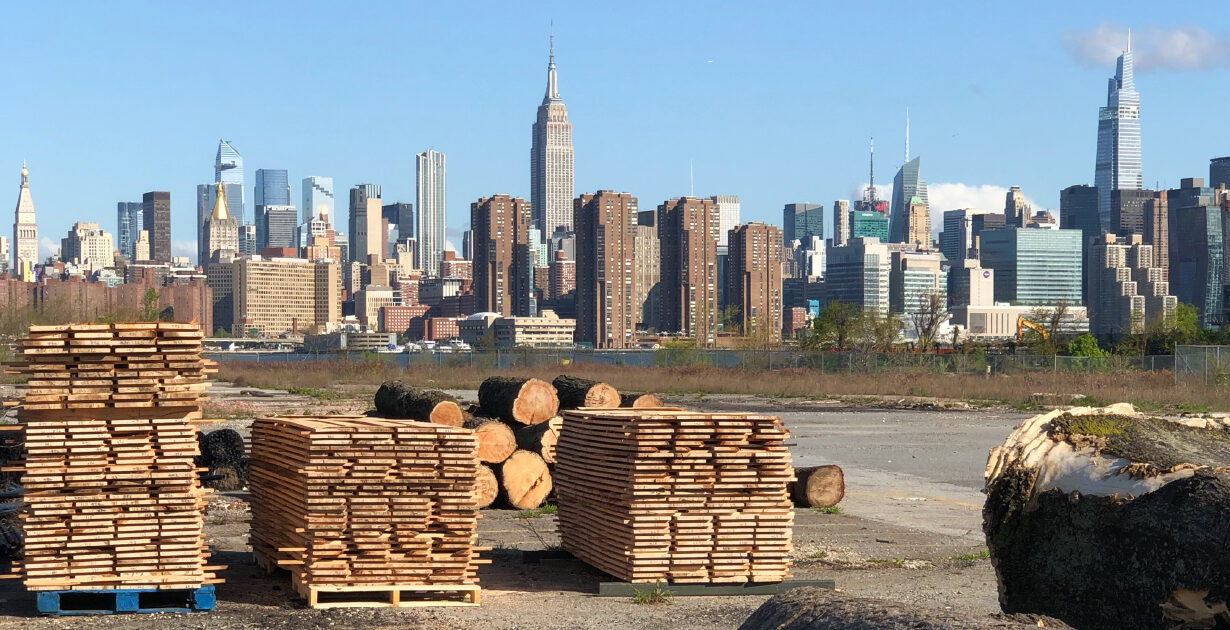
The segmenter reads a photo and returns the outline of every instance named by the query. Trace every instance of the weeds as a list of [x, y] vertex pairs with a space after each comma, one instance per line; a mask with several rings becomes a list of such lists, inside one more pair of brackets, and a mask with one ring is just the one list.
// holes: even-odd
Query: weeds
[[807, 558], [810, 559], [817, 559], [815, 560], [823, 559], [827, 557], [827, 552], [822, 550], [820, 551], [816, 551], [808, 554]]
[[291, 387], [286, 390], [289, 394], [308, 397], [323, 401], [331, 401], [340, 399], [345, 397], [343, 395], [335, 391], [323, 389], [304, 387]]
[[531, 519], [538, 518], [543, 516], [556, 514], [558, 511], [558, 505], [548, 503], [537, 508], [519, 511], [520, 512], [514, 516], [519, 519]]
[[835, 506], [821, 507], [814, 507], [810, 508], [811, 511], [819, 513], [833, 515], [841, 514], [844, 512], [840, 506], [833, 505]]
[[654, 605], [667, 604], [671, 603], [674, 593], [670, 590], [665, 588], [661, 582], [654, 584], [652, 588], [633, 588], [633, 602], [638, 605]]
[[971, 563], [980, 560], [989, 559], [989, 552], [986, 548], [975, 552], [957, 555], [952, 557], [952, 561]]

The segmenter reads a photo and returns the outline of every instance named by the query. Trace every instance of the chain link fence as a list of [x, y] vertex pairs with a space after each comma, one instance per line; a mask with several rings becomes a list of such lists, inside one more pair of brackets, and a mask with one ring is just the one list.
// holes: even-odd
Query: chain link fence
[[1202, 383], [1209, 386], [1224, 385], [1230, 382], [1230, 346], [1181, 345], [1175, 347], [1175, 367], [1174, 371], [1176, 383]]
[[635, 367], [715, 367], [752, 370], [808, 369], [826, 373], [887, 373], [902, 372], [1004, 374], [1047, 371], [1059, 372], [1146, 371], [1175, 369], [1175, 357], [1169, 355], [1139, 356], [1079, 357], [1047, 355], [870, 353], [852, 352], [812, 352], [796, 350], [724, 350], [681, 348], [646, 350], [533, 349], [527, 348], [484, 352], [384, 354], [380, 353], [350, 354], [326, 353], [215, 353], [207, 356], [220, 361], [288, 362], [351, 359], [394, 362], [408, 369], [419, 366], [470, 367], [494, 370], [521, 367], [562, 366], [581, 363]]

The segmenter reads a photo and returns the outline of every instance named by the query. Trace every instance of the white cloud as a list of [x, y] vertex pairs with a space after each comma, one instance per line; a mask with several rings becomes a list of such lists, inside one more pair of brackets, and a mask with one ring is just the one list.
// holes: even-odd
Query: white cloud
[[173, 240], [171, 244], [171, 252], [173, 257], [186, 257], [194, 261], [197, 255], [197, 245], [196, 241], [186, 240]]
[[45, 236], [39, 238], [39, 260], [42, 261], [53, 255], [59, 255], [61, 247], [60, 246], [60, 242]]
[[[1132, 32], [1132, 45], [1137, 71], [1172, 70], [1181, 71], [1209, 69], [1230, 66], [1230, 43], [1224, 35], [1216, 35], [1195, 24], [1169, 27], [1152, 26]], [[1076, 60], [1088, 66], [1100, 68], [1112, 67], [1127, 45], [1128, 27], [1105, 23], [1093, 29], [1084, 31], [1067, 31], [1060, 36], [1061, 44]]]
[[[986, 213], [1003, 213], [1009, 187], [987, 184], [975, 185], [960, 183], [932, 183], [928, 182], [928, 199], [932, 222], [932, 231], [937, 236], [942, 229], [944, 211], [959, 209], [972, 209]], [[1025, 199], [1035, 212], [1046, 208], [1026, 195]]]

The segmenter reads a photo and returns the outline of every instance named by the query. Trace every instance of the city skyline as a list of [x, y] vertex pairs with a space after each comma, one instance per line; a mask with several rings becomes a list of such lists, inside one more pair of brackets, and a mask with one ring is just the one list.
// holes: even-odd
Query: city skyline
[[[774, 30], [791, 33], [813, 18], [841, 17], [843, 9], [796, 8], [749, 18], [719, 6], [699, 17], [699, 32], [727, 32], [745, 20], [750, 40], [726, 52], [676, 53], [648, 47], [623, 61], [611, 45], [589, 46], [585, 15], [556, 15], [555, 44], [568, 79], [570, 115], [578, 130], [575, 194], [614, 187], [655, 203], [688, 191], [688, 161], [695, 163], [696, 195], [739, 194], [745, 221], [776, 222], [783, 203], [851, 200], [867, 178], [858, 158], [869, 134], [895, 144], [905, 108], [912, 108], [914, 153], [926, 159], [933, 215], [968, 204], [944, 199], [995, 199], [1010, 185], [1020, 185], [1037, 209], [1058, 207], [1058, 191], [1071, 184], [1092, 183], [1093, 135], [1090, 111], [1105, 102], [1105, 79], [1113, 70], [1114, 39], [1125, 40], [1128, 21], [1134, 28], [1138, 88], [1148, 96], [1149, 114], [1145, 186], [1174, 187], [1180, 177], [1204, 174], [1208, 159], [1224, 154], [1210, 134], [1191, 131], [1208, 114], [1204, 104], [1180, 98], [1178, 86], [1224, 65], [1223, 39], [1152, 9], [1123, 12], [1113, 24], [1092, 8], [1072, 7], [1058, 27], [1028, 22], [1006, 40], [989, 44], [982, 33], [960, 46], [980, 46], [988, 59], [958, 84], [932, 75], [912, 79], [907, 94], [855, 109], [838, 95], [859, 90], [852, 73], [899, 68], [890, 48], [848, 64], [827, 44], [800, 57]], [[525, 29], [518, 45], [506, 49], [484, 44], [469, 52], [450, 42], [436, 46], [422, 81], [446, 75], [445, 102], [463, 102], [475, 86], [494, 81], [502, 88], [475, 105], [416, 104], [394, 117], [387, 107], [347, 95], [322, 97], [332, 113], [323, 120], [363, 119], [362, 129], [338, 134], [319, 126], [302, 138], [286, 132], [322, 115], [322, 105], [306, 102], [274, 106], [251, 101], [203, 115], [195, 105], [168, 100], [157, 113], [142, 105], [108, 130], [94, 121], [111, 106], [83, 113], [38, 100], [20, 106], [47, 112], [34, 118], [12, 109], [10, 120], [24, 120], [0, 152], [15, 171], [22, 156], [30, 159], [39, 198], [41, 236], [46, 244], [79, 220], [95, 220], [114, 233], [113, 204], [153, 189], [171, 191], [174, 253], [189, 256], [195, 249], [192, 215], [193, 187], [207, 180], [200, 155], [221, 137], [230, 140], [247, 161], [246, 169], [287, 168], [293, 181], [317, 172], [334, 178], [343, 190], [360, 181], [382, 184], [386, 201], [413, 201], [413, 183], [404, 178], [422, 146], [434, 146], [451, 157], [448, 240], [458, 248], [470, 201], [500, 192], [529, 198], [524, 166], [526, 112], [542, 99], [541, 64], [550, 10], [520, 14], [497, 10], [477, 20], [509, 20]], [[39, 25], [8, 45], [20, 60], [19, 80], [43, 70], [39, 83], [77, 81], [76, 71], [42, 65], [74, 54], [34, 39], [44, 26]], [[384, 67], [375, 49], [306, 54], [301, 62], [261, 44], [247, 54], [254, 61], [273, 56], [291, 72], [317, 63], [330, 82], [356, 64]], [[142, 13], [122, 6], [108, 16], [86, 5], [77, 15], [53, 19], [50, 25], [97, 44], [90, 20], [162, 23], [191, 8]], [[130, 59], [147, 45], [103, 46], [102, 68], [133, 66], [136, 71], [198, 60], [197, 52], [171, 40], [166, 59], [155, 62]], [[455, 11], [434, 8], [425, 19], [402, 21], [402, 28], [440, 43], [466, 26]], [[630, 42], [651, 42], [682, 16], [678, 9], [667, 9], [659, 26], [617, 14], [601, 29], [628, 29]], [[1211, 51], [1190, 62], [1178, 61], [1158, 43], [1177, 30], [1213, 39]], [[993, 62], [1014, 63], [1016, 37], [1048, 44], [1024, 66], [1014, 65], [1011, 80], [991, 71]], [[737, 85], [745, 88], [726, 105], [685, 106], [681, 96], [700, 87], [722, 93]], [[956, 66], [960, 50], [928, 41], [928, 50], [936, 67]], [[82, 77], [81, 89], [100, 95], [135, 83], [116, 76], [112, 86]], [[99, 147], [63, 144], [81, 136], [80, 125], [90, 125]], [[880, 178], [886, 183], [900, 158], [890, 151]], [[626, 82], [630, 89], [614, 94], [599, 88], [603, 81]], [[941, 88], [953, 93], [943, 107], [927, 104]], [[733, 125], [755, 107], [760, 125]], [[1033, 127], [1005, 130], [1002, 121], [1010, 117]], [[373, 12], [398, 17], [402, 7], [373, 7]], [[791, 99], [778, 96], [787, 84], [804, 90]], [[692, 142], [688, 156], [663, 148]], [[750, 165], [741, 155], [749, 151], [766, 156]], [[271, 4], [259, 12], [276, 12], [289, 5]], [[284, 29], [305, 27], [298, 17]], [[1046, 80], [1047, 90], [1028, 90]], [[18, 18], [34, 9], [18, 7]]]

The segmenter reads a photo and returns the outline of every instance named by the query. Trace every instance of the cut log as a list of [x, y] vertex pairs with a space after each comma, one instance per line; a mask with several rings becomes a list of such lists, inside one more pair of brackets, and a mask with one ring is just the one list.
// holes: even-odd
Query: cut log
[[483, 415], [495, 417], [510, 423], [520, 425], [529, 425], [541, 423], [558, 414], [559, 402], [555, 388], [549, 383], [535, 378], [491, 377], [482, 382], [478, 392], [479, 404]]
[[499, 491], [498, 502], [504, 506], [522, 510], [538, 508], [552, 490], [552, 479], [547, 465], [541, 456], [533, 452], [518, 450], [502, 463], [493, 468], [499, 483]]
[[388, 381], [381, 385], [375, 396], [375, 403], [378, 413], [384, 418], [404, 418], [452, 426], [461, 426], [464, 420], [463, 413], [455, 398], [441, 391], [409, 387], [398, 381]]
[[574, 409], [582, 407], [607, 408], [616, 408], [620, 406], [620, 397], [617, 390], [606, 383], [564, 375], [559, 375], [551, 382], [557, 391], [560, 409]]
[[779, 594], [768, 600], [743, 622], [738, 630], [866, 630], [872, 628], [908, 628], [912, 630], [1023, 630], [1042, 627], [1064, 629], [1070, 627], [1053, 619], [1032, 615], [999, 615], [989, 616], [967, 615], [948, 610], [940, 610], [889, 601], [856, 597], [823, 589], [807, 587], [795, 589]]
[[620, 394], [620, 407], [633, 408], [658, 408], [664, 405], [657, 395], [650, 393], [641, 393], [627, 392]]
[[465, 421], [463, 427], [474, 430], [479, 441], [478, 454], [480, 461], [487, 463], [500, 463], [507, 459], [517, 448], [517, 440], [511, 427], [497, 419], [475, 416]]
[[1230, 595], [1230, 549], [1225, 545], [1230, 509], [1230, 433], [1220, 421], [1175, 421], [1144, 416], [1125, 403], [1109, 407], [1056, 410], [1024, 421], [1002, 445], [992, 450], [988, 463], [983, 528], [998, 581], [1000, 605], [1005, 612], [1046, 614], [1083, 629], [1139, 628], [1147, 630], [1173, 627], [1212, 628], [1225, 616]]
[[478, 468], [478, 473], [476, 481], [476, 496], [479, 509], [483, 509], [492, 505], [495, 501], [498, 495], [499, 485], [497, 478], [491, 468], [486, 465], [480, 464]]
[[822, 466], [795, 468], [796, 481], [789, 483], [789, 490], [793, 503], [799, 507], [831, 507], [837, 505], [844, 497], [844, 474], [841, 468], [835, 465], [826, 465]]
[[549, 464], [555, 464], [555, 449], [564, 419], [560, 416], [556, 416], [545, 422], [517, 429], [515, 435], [517, 448], [533, 452], [539, 455]]

